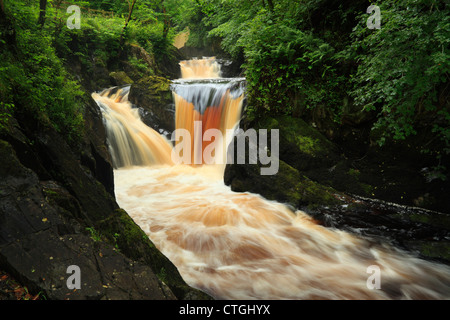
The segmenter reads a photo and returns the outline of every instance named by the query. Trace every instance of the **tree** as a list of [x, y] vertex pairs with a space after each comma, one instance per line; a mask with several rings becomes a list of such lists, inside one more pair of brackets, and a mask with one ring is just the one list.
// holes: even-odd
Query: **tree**
[[46, 8], [47, 4], [47, 0], [40, 0], [40, 10], [38, 22], [41, 26], [41, 27], [43, 26], [45, 22]]
[[269, 11], [273, 12], [274, 10], [274, 5], [272, 0], [267, 0], [268, 2]]
[[165, 5], [164, 4], [164, 0], [161, 0], [161, 3], [164, 20], [163, 37], [165, 39], [166, 39], [170, 28], [170, 20], [168, 15], [166, 11]]
[[128, 0], [127, 0], [129, 7], [129, 13], [125, 24], [122, 30], [120, 37], [120, 44], [122, 47], [123, 41], [123, 36], [126, 29], [131, 18], [136, 1], [137, 0], [132, 0], [132, 2], [131, 2]]

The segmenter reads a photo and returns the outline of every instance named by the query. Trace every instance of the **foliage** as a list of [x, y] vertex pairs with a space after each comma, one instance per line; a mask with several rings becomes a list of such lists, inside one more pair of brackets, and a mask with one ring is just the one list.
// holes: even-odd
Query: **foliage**
[[448, 51], [450, 40], [450, 25], [449, 6], [427, 0], [415, 1], [401, 1], [390, 0], [381, 2], [382, 18], [382, 28], [374, 32], [365, 27], [365, 16], [360, 16], [359, 23], [354, 29], [352, 35], [354, 42], [351, 47], [352, 58], [360, 63], [353, 79], [354, 86], [352, 92], [356, 103], [365, 110], [376, 110], [379, 115], [374, 128], [384, 132], [378, 142], [381, 144], [390, 136], [397, 140], [402, 140], [417, 133], [418, 128], [426, 121], [432, 126], [432, 130], [440, 135], [446, 145], [445, 152], [450, 153], [450, 111], [446, 101], [438, 101], [448, 86], [450, 63], [450, 55]]
[[[83, 95], [79, 86], [67, 73], [61, 61], [56, 55], [51, 36], [42, 32], [36, 24], [38, 11], [34, 8], [27, 5], [27, 2], [7, 1], [5, 5], [10, 15], [14, 17], [13, 24], [15, 32], [15, 45], [13, 50], [2, 50], [0, 54], [0, 67], [1, 71], [0, 78], [0, 96], [6, 101], [2, 103], [3, 107], [10, 105], [8, 111], [18, 116], [24, 113], [35, 117], [40, 125], [53, 125], [56, 130], [64, 134], [70, 142], [75, 142], [80, 138], [83, 120], [78, 99]], [[14, 105], [22, 108], [10, 108]], [[8, 44], [4, 43], [5, 49]]]
[[[52, 126], [66, 137], [69, 143], [76, 144], [81, 138], [83, 130], [82, 106], [87, 96], [81, 89], [80, 84], [66, 71], [67, 61], [78, 60], [87, 74], [94, 72], [96, 66], [107, 68], [118, 64], [118, 58], [125, 50], [120, 41], [123, 30], [125, 42], [137, 44], [145, 48], [150, 54], [154, 54], [158, 62], [169, 55], [174, 34], [173, 30], [163, 30], [166, 22], [161, 18], [163, 9], [160, 1], [137, 1], [132, 20], [129, 26], [124, 30], [125, 19], [128, 15], [128, 5], [125, 1], [111, 0], [87, 1], [74, 1], [81, 9], [81, 29], [69, 29], [66, 25], [67, 14], [64, 9], [68, 6], [57, 1], [48, 1], [44, 25], [38, 24], [39, 2], [30, 0], [4, 0], [4, 6], [14, 31], [14, 44], [7, 38], [8, 28], [2, 28], [0, 38], [0, 95], [1, 99], [0, 112], [0, 129], [4, 129], [12, 116], [30, 115], [35, 118], [37, 126]], [[114, 12], [114, 17], [106, 13], [88, 14], [88, 8]], [[144, 67], [139, 61], [129, 61], [135, 66]]]
[[347, 19], [326, 27], [326, 32], [317, 32], [316, 28], [310, 24], [311, 16], [333, 5], [328, 1], [279, 1], [274, 2], [273, 10], [266, 0], [257, 5], [252, 1], [202, 1], [205, 5], [204, 13], [208, 16], [204, 20], [205, 24], [213, 27], [209, 35], [222, 37], [222, 47], [235, 58], [242, 52], [246, 59], [245, 69], [248, 83], [249, 111], [256, 114], [267, 113], [293, 114], [301, 112], [305, 109], [312, 109], [325, 104], [335, 113], [335, 121], [339, 121], [340, 109], [347, 85], [346, 71], [338, 54], [343, 44], [335, 34], [339, 33]]
[[[378, 144], [383, 145], [388, 139], [403, 140], [421, 130], [429, 131], [442, 141], [435, 155], [450, 154], [450, 117], [448, 105], [449, 54], [450, 30], [449, 5], [442, 1], [428, 0], [386, 0], [377, 2], [381, 9], [382, 18], [380, 31], [367, 28], [366, 22], [370, 15], [365, 12], [370, 3], [366, 1], [352, 1], [310, 0], [298, 1], [276, 0], [271, 7], [269, 1], [202, 0], [196, 2], [201, 6], [204, 17], [201, 22], [210, 29], [209, 35], [222, 38], [222, 47], [234, 57], [244, 54], [246, 76], [248, 83], [248, 112], [251, 118], [274, 114], [284, 114], [299, 116], [314, 112], [316, 108], [326, 108], [334, 121], [339, 125], [345, 112], [375, 112], [376, 117], [373, 122], [373, 129], [382, 133], [378, 138]], [[419, 146], [424, 153], [430, 151], [427, 145]]]

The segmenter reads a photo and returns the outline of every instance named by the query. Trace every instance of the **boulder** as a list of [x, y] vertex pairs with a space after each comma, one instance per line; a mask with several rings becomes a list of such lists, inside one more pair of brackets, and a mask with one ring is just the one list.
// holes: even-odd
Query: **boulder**
[[[224, 177], [225, 184], [230, 186], [233, 191], [240, 192], [250, 192], [259, 194], [270, 200], [275, 200], [282, 203], [285, 203], [295, 208], [301, 208], [308, 207], [312, 208], [317, 206], [336, 205], [340, 203], [339, 197], [337, 192], [331, 188], [323, 186], [307, 178], [296, 169], [279, 158], [279, 169], [277, 173], [272, 175], [261, 175], [261, 163], [251, 164], [250, 159], [244, 159], [245, 164], [238, 164], [237, 158], [242, 155], [236, 154], [234, 159], [228, 159], [228, 163], [225, 170]], [[246, 137], [246, 150], [258, 148]], [[237, 141], [243, 133], [240, 133], [234, 137], [232, 143], [237, 151]]]
[[149, 126], [161, 133], [165, 131], [172, 132], [174, 129], [175, 122], [174, 117], [175, 108], [173, 100], [172, 92], [170, 88], [170, 80], [157, 76], [149, 76], [141, 79], [131, 85], [129, 96], [129, 101], [139, 107], [143, 109], [143, 121]]

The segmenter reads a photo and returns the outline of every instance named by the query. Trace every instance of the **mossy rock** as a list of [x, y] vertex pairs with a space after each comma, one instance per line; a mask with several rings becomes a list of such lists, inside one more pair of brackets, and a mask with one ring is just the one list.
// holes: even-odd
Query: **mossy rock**
[[163, 77], [157, 76], [149, 76], [143, 78], [138, 81], [137, 80], [137, 85], [141, 86], [157, 97], [162, 93], [164, 94], [168, 92], [172, 92], [170, 91], [170, 87], [171, 81]]
[[182, 278], [177, 269], [170, 260], [161, 253], [145, 233], [132, 219], [123, 209], [116, 209], [114, 214], [106, 219], [96, 223], [96, 230], [100, 230], [101, 236], [108, 242], [112, 244], [126, 256], [138, 261], [142, 261], [150, 266], [158, 278], [169, 287], [178, 299], [210, 299], [210, 297], [204, 293], [188, 286]]
[[450, 242], [446, 241], [410, 241], [405, 243], [410, 249], [416, 252], [423, 257], [430, 259], [435, 259], [445, 263], [450, 264]]
[[[296, 208], [313, 208], [319, 206], [337, 205], [341, 203], [337, 195], [338, 193], [333, 188], [327, 187], [313, 181], [306, 177], [295, 168], [283, 161], [278, 159], [279, 164], [278, 172], [273, 175], [261, 175], [261, 164], [238, 164], [235, 158], [226, 167], [224, 178], [225, 184], [230, 186], [233, 191], [240, 192], [250, 192], [259, 194], [268, 199], [288, 204]], [[236, 143], [238, 137], [235, 137], [232, 143]], [[248, 144], [246, 149], [249, 150]], [[272, 159], [274, 161], [278, 160]]]
[[279, 144], [280, 150], [280, 159], [297, 169], [303, 171], [315, 168], [328, 168], [334, 165], [340, 159], [339, 155], [338, 148], [317, 130], [300, 118], [295, 118], [285, 115], [273, 118], [269, 117], [259, 121], [255, 126], [255, 129], [266, 129], [269, 131], [273, 129], [278, 129], [280, 138]]
[[275, 175], [260, 176], [260, 167], [256, 165], [245, 164], [241, 165], [236, 164], [228, 165], [225, 172], [225, 183], [230, 186], [233, 191], [238, 192], [250, 192], [259, 194], [267, 199], [285, 203], [297, 209], [307, 207], [310, 209], [321, 206], [337, 205], [341, 203], [337, 196], [338, 192], [331, 188], [317, 183], [300, 174], [299, 171], [280, 160], [279, 172]]
[[143, 118], [144, 122], [151, 127], [156, 130], [162, 129], [171, 132], [174, 130], [174, 113], [172, 92], [170, 88], [171, 80], [157, 76], [149, 76], [143, 78], [131, 85], [129, 96], [129, 100], [134, 104], [144, 109], [146, 114]]
[[123, 71], [119, 71], [115, 72], [112, 72], [108, 75], [114, 80], [115, 84], [115, 85], [120, 86], [134, 83], [134, 81]]

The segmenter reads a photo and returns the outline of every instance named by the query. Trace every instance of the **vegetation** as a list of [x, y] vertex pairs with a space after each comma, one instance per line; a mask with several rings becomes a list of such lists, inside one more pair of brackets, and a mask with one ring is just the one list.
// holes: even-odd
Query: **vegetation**
[[[51, 126], [66, 137], [66, 140], [74, 146], [81, 140], [83, 127], [83, 105], [89, 93], [82, 89], [80, 81], [66, 68], [71, 61], [76, 60], [80, 61], [83, 70], [92, 72], [95, 66], [109, 67], [117, 63], [119, 57], [127, 52], [130, 44], [138, 45], [157, 58], [157, 62], [162, 62], [162, 58], [170, 54], [171, 42], [175, 33], [167, 26], [167, 19], [164, 19], [164, 2], [158, 4], [148, 1], [137, 1], [133, 11], [124, 1], [74, 1], [81, 9], [80, 28], [69, 29], [65, 24], [70, 15], [65, 12], [67, 6], [61, 1], [5, 0], [1, 2], [0, 45], [0, 130], [6, 130], [11, 116], [22, 118], [32, 116], [33, 120], [28, 122], [30, 126], [42, 127]], [[130, 63], [145, 69], [148, 65], [132, 57]]]

